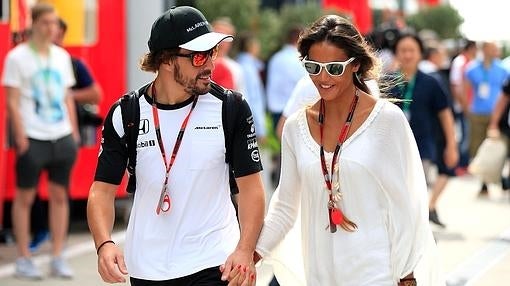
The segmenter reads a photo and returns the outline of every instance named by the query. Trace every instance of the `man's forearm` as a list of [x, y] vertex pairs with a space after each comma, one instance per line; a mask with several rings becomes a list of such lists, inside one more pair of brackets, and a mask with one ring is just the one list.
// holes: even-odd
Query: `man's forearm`
[[463, 111], [467, 111], [469, 107], [468, 105], [469, 105], [467, 101], [467, 97], [464, 92], [464, 86], [461, 84], [452, 84], [451, 87], [453, 99], [458, 102], [463, 110]]
[[101, 92], [98, 85], [94, 84], [90, 86], [85, 88], [77, 89], [72, 91], [74, 100], [78, 103], [83, 104], [96, 104], [100, 102], [101, 98]]
[[65, 103], [68, 110], [69, 119], [73, 130], [73, 134], [79, 134], [78, 120], [77, 117], [75, 103], [73, 98], [72, 97], [71, 92], [69, 89], [67, 96], [66, 94], [66, 99]]
[[25, 138], [26, 134], [22, 123], [21, 116], [18, 110], [11, 110], [13, 111], [9, 111], [9, 114], [13, 133], [15, 140], [19, 140], [19, 138]]
[[440, 121], [443, 131], [445, 137], [446, 145], [451, 145], [455, 146], [456, 144], [455, 136], [454, 121], [453, 114], [450, 108], [446, 108], [439, 113], [439, 117]]
[[509, 102], [510, 101], [507, 95], [503, 94], [502, 94], [497, 101], [490, 119], [489, 126], [489, 128], [498, 128], [498, 124], [503, 114], [505, 109]]
[[237, 247], [238, 250], [243, 250], [253, 252], [255, 248], [263, 223], [265, 207], [265, 201], [262, 181], [259, 174], [253, 174], [246, 177], [253, 177], [240, 184], [239, 182], [246, 178], [239, 178], [237, 179], [240, 191], [239, 196], [239, 201], [238, 205], [239, 209], [239, 220], [241, 231], [241, 237]]
[[19, 110], [19, 96], [20, 98], [19, 90], [14, 88], [7, 88], [6, 90], [8, 102], [7, 100], [7, 107], [12, 128], [15, 139], [18, 140], [19, 138], [26, 137], [22, 122], [21, 116]]
[[88, 199], [87, 208], [87, 219], [90, 231], [91, 231], [96, 247], [103, 242], [109, 240], [110, 238], [113, 227], [115, 215], [114, 203], [115, 197], [115, 186], [112, 185], [108, 186], [109, 190], [104, 186], [109, 184], [98, 182], [94, 182], [91, 188]]
[[471, 89], [472, 91], [472, 86], [468, 79], [465, 79], [463, 82], [462, 86], [460, 86], [458, 87], [459, 93], [459, 98], [461, 98], [463, 100], [459, 103], [461, 103], [463, 110], [465, 113], [469, 113], [470, 109], [470, 104], [468, 101], [467, 94]]

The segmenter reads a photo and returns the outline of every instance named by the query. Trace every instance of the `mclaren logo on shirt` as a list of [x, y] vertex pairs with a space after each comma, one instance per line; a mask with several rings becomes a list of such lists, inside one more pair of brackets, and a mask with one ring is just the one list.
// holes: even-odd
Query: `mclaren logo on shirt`
[[196, 125], [195, 130], [217, 130], [222, 126], [218, 125], [216, 126], [197, 126]]
[[147, 119], [142, 119], [141, 121], [140, 119], [139, 130], [139, 135], [144, 135], [148, 133], [149, 131], [149, 120]]

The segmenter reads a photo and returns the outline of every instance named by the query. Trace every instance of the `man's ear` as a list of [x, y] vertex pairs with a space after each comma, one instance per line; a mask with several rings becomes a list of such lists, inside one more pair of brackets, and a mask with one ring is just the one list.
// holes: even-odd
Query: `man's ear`
[[169, 71], [167, 72], [173, 73], [174, 70], [175, 60], [176, 59], [172, 58], [167, 61], [162, 63], [160, 67], [161, 68], [164, 70]]

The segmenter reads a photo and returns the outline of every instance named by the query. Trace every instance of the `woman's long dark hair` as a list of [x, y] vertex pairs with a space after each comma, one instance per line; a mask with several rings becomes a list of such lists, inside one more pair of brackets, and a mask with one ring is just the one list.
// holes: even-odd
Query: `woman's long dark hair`
[[298, 50], [302, 58], [307, 56], [311, 46], [316, 43], [326, 41], [334, 45], [345, 52], [349, 58], [354, 57], [355, 59], [354, 63], [359, 63], [360, 67], [357, 73], [353, 75], [353, 81], [355, 86], [365, 92], [370, 94], [370, 91], [364, 81], [372, 79], [379, 80], [380, 64], [371, 47], [364, 38], [349, 20], [337, 15], [327, 15], [321, 17], [302, 33], [298, 42]]

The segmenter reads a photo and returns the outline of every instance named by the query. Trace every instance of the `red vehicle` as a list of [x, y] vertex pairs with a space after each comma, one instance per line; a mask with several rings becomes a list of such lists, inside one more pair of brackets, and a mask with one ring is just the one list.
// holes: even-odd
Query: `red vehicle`
[[[68, 32], [65, 39], [64, 46], [72, 56], [82, 59], [89, 68], [94, 78], [99, 84], [103, 92], [103, 98], [99, 107], [99, 114], [104, 118], [111, 104], [115, 101], [127, 90], [126, 83], [126, 30], [125, 26], [126, 8], [126, 1], [94, 0], [82, 0], [64, 1], [54, 0], [49, 2], [54, 5], [59, 15], [68, 23]], [[0, 88], [0, 147], [0, 226], [2, 221], [2, 209], [3, 201], [11, 201], [15, 195], [14, 149], [8, 145], [8, 121], [6, 113], [5, 90]], [[100, 127], [92, 135], [92, 144], [80, 148], [71, 178], [70, 195], [71, 200], [85, 200], [88, 196], [88, 192], [93, 179], [99, 147], [100, 137]], [[12, 41], [14, 33], [26, 28], [26, 20], [30, 14], [27, 8], [27, 0], [0, 0], [2, 8], [0, 22], [0, 70], [3, 70], [3, 64], [5, 56], [8, 50], [13, 47]], [[44, 173], [38, 191], [43, 199], [47, 198], [46, 180]], [[126, 195], [124, 188], [119, 188], [118, 196], [122, 197]], [[11, 15], [10, 19], [5, 15]]]

